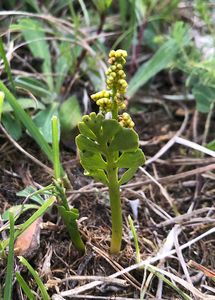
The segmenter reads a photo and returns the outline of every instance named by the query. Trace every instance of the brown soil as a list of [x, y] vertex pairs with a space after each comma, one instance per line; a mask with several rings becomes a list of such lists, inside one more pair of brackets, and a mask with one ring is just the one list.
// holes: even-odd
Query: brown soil
[[[176, 144], [151, 164], [147, 165], [146, 169], [162, 186], [161, 188], [143, 173], [139, 171], [130, 183], [122, 189], [122, 199], [124, 226], [123, 249], [119, 255], [113, 257], [109, 255], [109, 249], [111, 229], [110, 211], [107, 192], [102, 185], [93, 182], [91, 178], [85, 177], [76, 157], [62, 146], [62, 160], [74, 189], [67, 192], [71, 205], [79, 209], [80, 215], [80, 229], [86, 243], [87, 250], [85, 255], [79, 254], [74, 248], [68, 237], [66, 230], [58, 218], [54, 209], [43, 217], [43, 228], [41, 232], [39, 249], [34, 256], [30, 256], [28, 260], [39, 273], [44, 283], [48, 283], [50, 295], [84, 285], [90, 281], [84, 280], [67, 278], [74, 275], [85, 276], [99, 276], [106, 277], [135, 263], [135, 251], [129, 228], [127, 218], [130, 213], [134, 218], [130, 202], [135, 199], [139, 199], [138, 217], [136, 221], [141, 257], [143, 259], [156, 256], [176, 222], [167, 222], [162, 210], [174, 218], [176, 217], [173, 207], [168, 201], [172, 201], [180, 215], [186, 214], [192, 203], [193, 205], [191, 217], [178, 220], [182, 230], [178, 237], [178, 244], [182, 245], [206, 232], [215, 225], [215, 216], [214, 175], [213, 171], [198, 172], [199, 168], [214, 164], [215, 159], [204, 156], [189, 148]], [[0, 209], [1, 213], [11, 206], [22, 203], [24, 199], [16, 196], [17, 192], [21, 190], [27, 185], [39, 184], [45, 186], [51, 182], [51, 176], [16, 149], [5, 137], [1, 134], [0, 169]], [[134, 115], [137, 130], [140, 136], [145, 154], [148, 159], [157, 153], [179, 129], [184, 119], [184, 113], [179, 114], [180, 105], [168, 103], [169, 115], [165, 110], [164, 102], [159, 104], [140, 104], [144, 112], [140, 112]], [[139, 299], [144, 273], [144, 269], [137, 269], [118, 278], [125, 279], [124, 285], [117, 282], [107, 282], [80, 294], [87, 295], [105, 297], [100, 299], [113, 299], [117, 297]], [[215, 236], [209, 235], [183, 250], [183, 256], [186, 264], [191, 259], [210, 269], [215, 270]], [[180, 261], [176, 255], [154, 264], [186, 280]], [[210, 293], [203, 285], [215, 288], [214, 282], [194, 269], [189, 269], [190, 276], [195, 279], [195, 286], [204, 294]], [[48, 165], [38, 148], [26, 134], [20, 144], [30, 153]], [[190, 116], [182, 136], [193, 141], [193, 106], [187, 104], [186, 109], [190, 111]], [[156, 293], [158, 286], [158, 279], [154, 276], [149, 283], [145, 299], [156, 299]], [[181, 299], [179, 295], [164, 283], [162, 299]], [[37, 289], [34, 282], [16, 259], [16, 270], [20, 270], [33, 289]], [[200, 144], [204, 128], [205, 115], [200, 115], [197, 130]], [[14, 283], [13, 299], [25, 299], [22, 295], [17, 283]], [[0, 283], [4, 282], [6, 261], [0, 261]], [[176, 175], [185, 172], [182, 178], [173, 177], [172, 181], [170, 175]], [[211, 119], [211, 128], [215, 128], [215, 119]], [[196, 170], [192, 176], [187, 176], [189, 170]], [[50, 268], [44, 267], [49, 256]], [[213, 133], [208, 135], [208, 141], [213, 138]], [[199, 209], [203, 209], [201, 213], [195, 214]]]

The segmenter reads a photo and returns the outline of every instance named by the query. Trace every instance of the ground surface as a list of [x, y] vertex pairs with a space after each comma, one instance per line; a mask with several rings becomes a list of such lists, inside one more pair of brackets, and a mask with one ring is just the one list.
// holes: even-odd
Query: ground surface
[[[141, 290], [147, 290], [145, 299], [155, 299], [161, 294], [161, 299], [181, 299], [179, 295], [166, 284], [162, 286], [156, 277], [150, 278], [150, 273], [145, 274], [144, 269], [136, 269], [119, 277], [122, 281], [112, 280], [86, 290], [87, 282], [95, 282], [96, 278], [106, 277], [130, 266], [135, 263], [135, 251], [127, 219], [129, 213], [135, 221], [142, 260], [155, 256], [159, 253], [168, 252], [173, 248], [191, 242], [190, 246], [185, 249], [181, 258], [179, 249], [171, 258], [159, 260], [154, 264], [186, 281], [190, 280], [184, 274], [188, 261], [193, 260], [210, 269], [215, 270], [215, 234], [209, 234], [202, 238], [200, 236], [215, 226], [215, 222], [214, 169], [215, 159], [182, 145], [175, 143], [170, 149], [164, 148], [164, 154], [158, 158], [153, 156], [174, 137], [181, 128], [180, 136], [186, 139], [195, 140], [195, 130], [199, 134], [196, 142], [201, 144], [205, 121], [205, 115], [194, 115], [194, 103], [174, 103], [168, 102], [168, 110], [166, 100], [158, 100], [157, 104], [153, 104], [143, 96], [139, 97], [141, 102], [131, 105], [137, 107], [139, 112], [133, 115], [140, 138], [140, 143], [145, 153], [147, 160], [147, 164], [144, 170], [139, 170], [131, 182], [122, 188], [122, 199], [124, 226], [123, 248], [120, 254], [114, 257], [109, 256], [110, 231], [111, 227], [107, 189], [83, 175], [83, 171], [73, 151], [62, 146], [62, 157], [63, 163], [74, 189], [68, 191], [69, 203], [80, 210], [80, 229], [86, 242], [87, 252], [83, 257], [74, 249], [62, 224], [58, 218], [54, 209], [43, 217], [40, 239], [40, 246], [36, 253], [30, 253], [29, 261], [40, 274], [49, 289], [51, 295], [84, 285], [85, 287], [79, 296], [85, 294], [87, 299], [116, 299], [139, 299]], [[15, 204], [21, 203], [25, 199], [17, 197], [16, 193], [28, 185], [44, 186], [50, 183], [51, 177], [44, 169], [38, 166], [15, 148], [2, 133], [1, 138], [0, 165], [0, 213]], [[215, 283], [200, 272], [187, 267], [196, 288], [206, 295], [211, 293], [208, 287], [215, 289]], [[30, 153], [48, 165], [35, 144], [27, 136], [19, 143]], [[17, 284], [14, 284], [14, 299], [24, 299]], [[5, 264], [1, 262], [0, 275], [1, 282], [5, 271]], [[135, 200], [139, 200], [137, 216], [133, 212]], [[34, 289], [34, 283], [23, 269], [23, 276], [28, 279]], [[215, 128], [215, 119], [212, 119], [210, 128]], [[16, 261], [16, 269], [21, 271], [21, 267]], [[192, 244], [192, 240], [199, 237], [198, 241]], [[147, 281], [143, 282], [144, 273], [147, 277]], [[169, 235], [169, 243], [164, 243]], [[92, 279], [86, 276], [97, 276]], [[76, 295], [70, 297], [76, 300]]]

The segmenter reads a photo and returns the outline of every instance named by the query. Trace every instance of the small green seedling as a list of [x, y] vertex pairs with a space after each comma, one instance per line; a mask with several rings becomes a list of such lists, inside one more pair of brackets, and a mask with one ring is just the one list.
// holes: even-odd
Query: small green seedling
[[72, 241], [77, 250], [84, 252], [85, 250], [85, 246], [82, 240], [78, 229], [77, 220], [79, 216], [79, 211], [75, 208], [70, 208], [67, 199], [66, 195], [65, 182], [64, 178], [61, 177], [61, 166], [60, 162], [59, 141], [58, 120], [57, 116], [53, 116], [52, 121], [52, 143], [53, 159], [54, 177], [53, 181], [54, 187], [54, 193], [58, 200], [59, 204], [57, 205], [58, 211], [66, 227]]
[[[119, 110], [123, 110], [127, 107], [124, 101], [127, 86], [126, 77], [123, 67], [126, 61], [127, 52], [123, 50], [111, 50], [109, 56], [109, 61], [110, 66], [106, 73], [107, 77], [107, 89], [92, 95], [91, 98], [100, 107], [100, 112], [97, 114], [93, 112], [89, 115], [84, 115], [79, 125], [80, 134], [76, 138], [76, 143], [79, 150], [81, 164], [85, 170], [85, 174], [93, 177], [108, 187], [110, 201], [112, 220], [112, 237], [110, 251], [113, 254], [119, 252], [121, 248], [122, 234], [122, 216], [120, 194], [120, 186], [130, 180], [137, 170], [139, 166], [143, 165], [145, 160], [143, 152], [139, 147], [139, 139], [137, 134], [133, 128], [134, 124], [129, 114], [125, 112], [120, 116]], [[107, 119], [107, 113], [111, 113], [111, 118]]]
[[131, 230], [134, 242], [134, 244], [136, 252], [136, 263], [140, 263], [141, 261], [140, 250], [139, 246], [137, 233], [136, 229], [134, 225], [134, 223], [130, 215], [129, 214], [128, 219], [129, 225]]

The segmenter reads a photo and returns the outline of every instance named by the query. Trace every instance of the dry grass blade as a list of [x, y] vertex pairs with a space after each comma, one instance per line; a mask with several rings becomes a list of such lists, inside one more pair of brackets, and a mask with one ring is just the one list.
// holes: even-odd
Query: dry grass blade
[[176, 206], [174, 202], [174, 199], [172, 199], [165, 188], [152, 176], [143, 168], [141, 167], [138, 168], [142, 171], [140, 172], [142, 172], [149, 177], [152, 181], [154, 183], [158, 186], [162, 194], [165, 198], [174, 212], [176, 214], [174, 215], [179, 215], [179, 213]]
[[176, 137], [175, 140], [175, 142], [180, 144], [191, 148], [195, 150], [199, 151], [203, 153], [211, 156], [215, 158], [215, 151], [213, 151], [205, 147], [198, 144], [185, 139], [180, 137]]
[[186, 127], [188, 122], [189, 113], [187, 108], [183, 105], [184, 113], [185, 111], [185, 116], [182, 124], [180, 128], [177, 132], [162, 148], [152, 157], [150, 159], [146, 160], [145, 165], [151, 164], [151, 163], [155, 161], [163, 155], [170, 148], [175, 144], [176, 140], [176, 138], [182, 134]]
[[215, 211], [215, 208], [211, 207], [202, 207], [204, 208], [197, 209], [193, 211], [176, 217], [169, 220], [164, 221], [157, 225], [158, 227], [162, 227], [167, 226], [173, 224], [186, 222], [184, 221], [188, 220], [192, 220], [194, 216], [204, 213], [208, 213], [210, 211]]
[[214, 278], [215, 280], [215, 271], [213, 271], [207, 268], [202, 265], [197, 263], [194, 261], [190, 260], [188, 263], [189, 266], [197, 269], [203, 272], [205, 275], [206, 276], [210, 278]]
[[[193, 284], [188, 271], [187, 266], [185, 262], [184, 258], [182, 254], [182, 252], [180, 248], [178, 238], [178, 234], [175, 234], [174, 237], [174, 242], [177, 255], [182, 268], [186, 278], [187, 282], [193, 286]], [[174, 227], [179, 227], [179, 225], [175, 225]]]
[[149, 265], [147, 265], [153, 268], [156, 271], [166, 276], [172, 280], [172, 281], [176, 282], [182, 286], [186, 289], [190, 291], [194, 296], [198, 297], [198, 299], [205, 300], [214, 300], [215, 298], [215, 296], [211, 295], [206, 295], [202, 293], [191, 284], [177, 276], [171, 273], [156, 267]]
[[[108, 296], [102, 296], [86, 295], [73, 295], [72, 298], [75, 299], [90, 299], [95, 300], [93, 299], [98, 300], [110, 300], [111, 298]], [[121, 297], [117, 297], [117, 296], [113, 298], [113, 300], [139, 300], [139, 298], [133, 298]], [[59, 295], [53, 295], [52, 298], [52, 300], [64, 300], [66, 299]], [[151, 300], [156, 300], [156, 298], [152, 298], [154, 299], [148, 299]]]

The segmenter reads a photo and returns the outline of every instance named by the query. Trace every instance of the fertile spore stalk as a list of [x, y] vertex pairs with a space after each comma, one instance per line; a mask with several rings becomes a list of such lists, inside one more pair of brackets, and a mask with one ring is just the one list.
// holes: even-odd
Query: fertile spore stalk
[[[110, 251], [112, 254], [120, 252], [122, 237], [122, 213], [120, 195], [120, 186], [130, 180], [140, 165], [143, 165], [145, 160], [143, 152], [139, 147], [139, 141], [137, 133], [133, 130], [134, 124], [129, 114], [125, 112], [120, 116], [118, 111], [126, 109], [126, 105], [124, 101], [127, 86], [126, 77], [123, 67], [126, 62], [127, 52], [123, 50], [110, 50], [108, 61], [110, 65], [106, 73], [107, 77], [107, 89], [92, 95], [91, 98], [99, 107], [100, 112], [96, 115], [96, 113], [92, 113], [88, 115], [83, 116], [82, 120], [79, 124], [80, 133], [76, 138], [76, 143], [80, 153], [80, 162], [85, 170], [85, 174], [93, 177], [107, 186], [109, 191], [112, 221], [112, 235]], [[107, 113], [111, 113], [112, 118], [106, 119], [105, 117]], [[119, 168], [123, 169], [124, 173], [119, 177]]]

